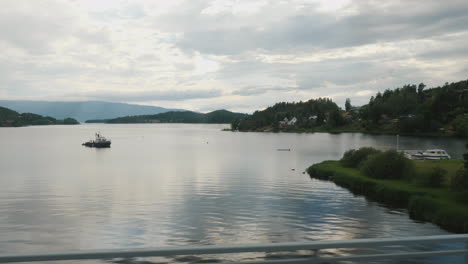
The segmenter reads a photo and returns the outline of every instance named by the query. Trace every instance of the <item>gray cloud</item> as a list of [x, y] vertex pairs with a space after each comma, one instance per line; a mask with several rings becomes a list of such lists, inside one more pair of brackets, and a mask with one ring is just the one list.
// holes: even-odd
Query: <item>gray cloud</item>
[[54, 45], [75, 39], [84, 43], [102, 45], [109, 44], [109, 34], [105, 28], [98, 28], [86, 27], [80, 24], [79, 15], [70, 3], [62, 1], [47, 0], [43, 1], [29, 1], [19, 0], [9, 5], [7, 1], [2, 2], [2, 8], [0, 11], [0, 30], [1, 36], [0, 41], [8, 44], [9, 46], [22, 49], [34, 55], [41, 55], [56, 52]]
[[[430, 86], [465, 79], [468, 72], [468, 27], [468, 2], [464, 0], [393, 1], [355, 0], [343, 7], [333, 7], [334, 1], [319, 0], [312, 4], [299, 0], [278, 1], [268, 0], [258, 8], [251, 7], [257, 1], [233, 1], [231, 5], [211, 9], [216, 1], [150, 2], [104, 2], [98, 6], [81, 1], [49, 0], [39, 1], [17, 0], [3, 0], [0, 12], [0, 46], [3, 52], [0, 61], [0, 96], [5, 99], [50, 99], [61, 100], [84, 99], [165, 104], [177, 104], [178, 108], [197, 109], [231, 108], [244, 111], [250, 111], [285, 100], [298, 101], [320, 96], [330, 96], [339, 102], [350, 96], [353, 102], [366, 102], [369, 98], [361, 95], [411, 83], [424, 82]], [[322, 3], [331, 6], [332, 11], [321, 10]], [[135, 87], [139, 91], [129, 91], [128, 87]], [[244, 4], [250, 7], [235, 7]]]
[[92, 92], [77, 94], [70, 94], [70, 96], [75, 97], [84, 97], [89, 99], [98, 100], [103, 100], [121, 102], [138, 102], [161, 101], [180, 101], [196, 99], [201, 99], [214, 98], [219, 97], [223, 95], [223, 91], [220, 89], [213, 89], [209, 90], [157, 90], [153, 91], [133, 92]]
[[246, 96], [261, 95], [265, 93], [273, 91], [278, 92], [283, 91], [289, 91], [297, 89], [296, 87], [285, 87], [265, 86], [249, 86], [247, 87], [243, 87], [240, 89], [235, 90], [230, 94], [235, 95]]
[[[191, 49], [206, 53], [231, 55], [250, 50], [261, 49], [276, 52], [287, 51], [335, 48], [356, 46], [384, 41], [391, 41], [426, 38], [456, 32], [465, 31], [468, 23], [468, 3], [464, 1], [452, 1], [447, 4], [440, 4], [440, 1], [411, 1], [399, 2], [384, 8], [380, 8], [381, 2], [361, 1], [354, 1], [350, 8], [357, 8], [359, 13], [338, 19], [332, 14], [324, 14], [309, 8], [304, 11], [276, 21], [262, 25], [261, 30], [257, 27], [232, 27], [209, 29], [196, 29], [184, 33], [184, 36], [177, 44], [186, 49]], [[413, 7], [416, 3], [425, 7], [408, 12], [408, 8]], [[215, 24], [217, 18], [213, 18]], [[197, 22], [197, 18], [192, 18]]]
[[468, 43], [468, 30], [462, 34], [451, 35], [444, 37], [434, 39], [438, 45], [434, 47], [425, 49], [417, 53], [416, 57], [430, 60], [436, 60], [451, 59], [463, 57], [468, 55], [468, 46], [465, 44]]
[[0, 31], [2, 35], [1, 40], [15, 47], [21, 48], [30, 52], [37, 53], [43, 53], [49, 51], [50, 44], [68, 34], [69, 30], [70, 30], [68, 20], [63, 23], [59, 23], [62, 19], [55, 16], [50, 16], [46, 14], [41, 15], [31, 10], [31, 13], [23, 12], [0, 12]]

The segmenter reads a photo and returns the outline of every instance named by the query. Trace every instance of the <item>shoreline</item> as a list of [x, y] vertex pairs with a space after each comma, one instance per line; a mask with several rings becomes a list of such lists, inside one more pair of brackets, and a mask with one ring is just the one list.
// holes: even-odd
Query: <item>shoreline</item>
[[436, 188], [423, 187], [400, 180], [390, 180], [376, 179], [365, 176], [357, 169], [344, 167], [340, 165], [339, 161], [325, 161], [308, 167], [307, 172], [311, 178], [320, 180], [331, 181], [337, 185], [346, 189], [356, 195], [362, 195], [367, 199], [383, 203], [388, 206], [407, 209], [411, 219], [422, 221], [430, 222], [450, 232], [459, 233], [468, 233], [468, 205], [453, 200], [455, 196], [453, 192]]
[[431, 132], [423, 133], [402, 133], [386, 131], [368, 131], [356, 129], [334, 129], [330, 130], [324, 129], [286, 129], [278, 130], [268, 129], [246, 130], [238, 130], [226, 129], [223, 131], [240, 132], [250, 132], [273, 133], [299, 133], [297, 134], [304, 133], [327, 133], [331, 134], [352, 133], [358, 133], [370, 135], [393, 135], [417, 137], [425, 137], [432, 138], [436, 137], [449, 138], [459, 138], [463, 139], [465, 137], [460, 137], [452, 134], [442, 133], [429, 133]]

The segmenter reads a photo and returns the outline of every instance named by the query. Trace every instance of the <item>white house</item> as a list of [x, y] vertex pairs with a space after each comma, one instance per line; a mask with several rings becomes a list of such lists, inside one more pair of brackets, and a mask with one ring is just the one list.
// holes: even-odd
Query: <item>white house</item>
[[297, 123], [297, 119], [298, 118], [294, 117], [289, 121], [286, 123], [289, 125], [295, 125], [296, 121]]
[[287, 117], [286, 117], [281, 121], [279, 121], [279, 124], [280, 128], [286, 128], [288, 126], [295, 125], [296, 121], [297, 123], [297, 119], [298, 118], [294, 117], [290, 120], [289, 121]]

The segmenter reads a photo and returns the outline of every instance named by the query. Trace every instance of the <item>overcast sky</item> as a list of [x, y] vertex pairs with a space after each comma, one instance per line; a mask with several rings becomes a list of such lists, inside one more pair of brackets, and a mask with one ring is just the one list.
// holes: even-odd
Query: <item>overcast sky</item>
[[341, 105], [348, 96], [355, 105], [367, 103], [370, 96], [377, 92], [411, 83], [435, 86], [468, 78], [468, 0], [404, 0], [400, 1], [344, 0], [156, 0], [149, 1], [86, 0], [2, 0], [0, 11], [0, 99], [61, 100], [98, 100], [133, 103], [186, 109], [204, 112], [221, 108], [249, 113], [281, 101], [297, 101], [320, 97], [329, 97]]

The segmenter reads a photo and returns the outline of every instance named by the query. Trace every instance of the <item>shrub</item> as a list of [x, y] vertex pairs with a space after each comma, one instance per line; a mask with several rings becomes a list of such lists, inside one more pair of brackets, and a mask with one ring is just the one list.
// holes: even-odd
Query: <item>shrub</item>
[[464, 233], [468, 232], [468, 212], [462, 210], [458, 207], [452, 205], [452, 204], [441, 201], [430, 197], [424, 196], [415, 195], [411, 197], [408, 208], [411, 218], [419, 220], [430, 221], [439, 225], [445, 228], [450, 231], [455, 232]]
[[370, 177], [382, 179], [398, 179], [405, 178], [414, 173], [414, 164], [401, 153], [399, 153], [394, 150], [391, 150], [383, 152], [371, 156], [365, 161], [362, 164], [361, 170], [363, 174]]
[[447, 173], [447, 171], [439, 167], [431, 167], [422, 170], [418, 170], [418, 174], [417, 172], [412, 179], [411, 179], [414, 184], [420, 185], [422, 186], [435, 188], [440, 187], [444, 185]]
[[455, 193], [455, 200], [461, 203], [465, 203], [464, 204], [468, 203], [468, 191], [462, 191]]
[[443, 185], [445, 176], [447, 172], [447, 171], [441, 168], [435, 167], [434, 169], [433, 167], [429, 174], [427, 180], [427, 185], [430, 187], [437, 188], [435, 187], [440, 187]]
[[364, 161], [370, 156], [381, 152], [371, 147], [363, 147], [357, 150], [353, 149], [345, 152], [340, 162], [344, 167], [346, 167], [359, 168], [363, 161]]
[[410, 199], [408, 206], [410, 217], [414, 219], [427, 221], [431, 221], [435, 212], [437, 209], [437, 201], [432, 198], [417, 195], [413, 195]]
[[451, 187], [453, 190], [460, 191], [468, 191], [468, 172], [466, 169], [460, 168], [462, 169], [458, 170], [454, 177], [452, 179], [451, 183]]

